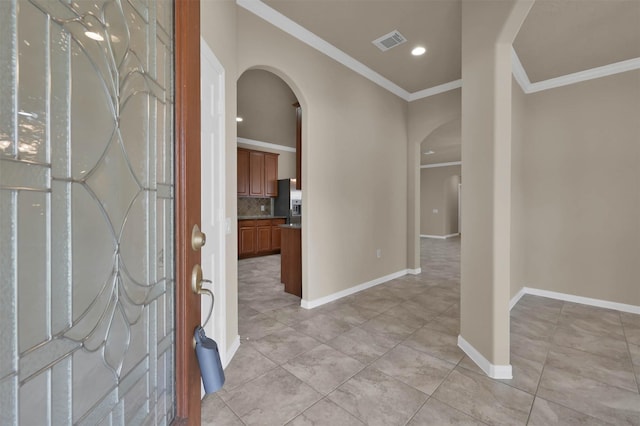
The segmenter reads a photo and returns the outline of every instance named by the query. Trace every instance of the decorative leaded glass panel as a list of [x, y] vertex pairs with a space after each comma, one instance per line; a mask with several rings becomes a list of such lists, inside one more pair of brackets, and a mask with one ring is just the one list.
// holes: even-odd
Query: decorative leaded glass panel
[[0, 181], [0, 424], [67, 424], [168, 424], [174, 417], [174, 401], [173, 128], [173, 5], [171, 0], [0, 0]]

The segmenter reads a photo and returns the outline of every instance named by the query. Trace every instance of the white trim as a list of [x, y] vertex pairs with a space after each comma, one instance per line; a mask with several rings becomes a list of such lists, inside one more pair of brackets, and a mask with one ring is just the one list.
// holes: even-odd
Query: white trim
[[415, 269], [407, 269], [407, 274], [413, 275], [417, 275], [422, 273], [421, 268], [417, 268]]
[[237, 143], [241, 143], [247, 145], [276, 150], [295, 153], [296, 149], [295, 148], [261, 141], [237, 137]]
[[491, 378], [496, 379], [513, 379], [512, 368], [511, 364], [505, 365], [496, 365], [491, 363], [476, 349], [460, 335], [458, 335], [458, 347], [479, 367]]
[[510, 312], [513, 308], [526, 293], [526, 287], [522, 287], [518, 292], [510, 301], [509, 306], [509, 307]]
[[640, 69], [640, 57], [628, 60], [619, 62], [566, 75], [530, 84], [528, 93], [533, 93], [545, 90], [556, 88], [586, 81], [599, 78], [613, 75], [624, 72]]
[[574, 84], [590, 80], [613, 75], [624, 72], [640, 69], [640, 58], [635, 58], [594, 68], [553, 78], [533, 83], [532, 84], [516, 52], [512, 47], [512, 73], [525, 94], [529, 94]]
[[410, 270], [408, 268], [400, 271], [360, 284], [315, 300], [310, 301], [303, 299], [301, 301], [301, 307], [307, 309], [312, 309], [317, 307], [340, 299], [350, 295], [381, 284], [408, 274]]
[[461, 235], [458, 233], [453, 233], [455, 234], [441, 235], [435, 235], [421, 234], [420, 237], [423, 238], [443, 239], [446, 239]]
[[640, 314], [640, 306], [627, 304], [592, 298], [539, 289], [523, 287], [517, 295], [510, 302], [510, 310], [524, 294], [534, 295], [559, 300], [583, 304], [591, 306], [620, 311], [635, 314]]
[[511, 49], [512, 69], [512, 73], [514, 77], [522, 89], [525, 93], [529, 93], [529, 88], [531, 84], [530, 80], [515, 50], [512, 45]]
[[455, 161], [457, 162], [452, 162], [438, 163], [422, 165], [420, 167], [421, 169], [434, 168], [440, 167], [455, 166], [462, 165], [462, 161]]
[[221, 354], [221, 358], [223, 369], [226, 369], [229, 364], [235, 355], [240, 346], [240, 337], [241, 336], [237, 335], [234, 340], [231, 346], [222, 353]]
[[418, 100], [439, 94], [449, 91], [457, 89], [462, 87], [462, 79], [457, 80], [453, 81], [429, 88], [425, 89], [415, 92], [409, 94], [407, 101], [410, 102]]
[[259, 0], [236, 0], [237, 4], [247, 10], [299, 40], [333, 59], [385, 89], [405, 100], [409, 100], [410, 93], [360, 62], [345, 53], [287, 17]]
[[[259, 0], [236, 0], [237, 4], [283, 31], [313, 48], [326, 55], [376, 84], [408, 102], [418, 100], [462, 87], [461, 79], [411, 93], [396, 84], [326, 41], [266, 4]], [[523, 91], [527, 94], [564, 86], [632, 70], [640, 69], [640, 58], [636, 58], [566, 75], [534, 83], [531, 83], [523, 66], [512, 45], [512, 72]]]

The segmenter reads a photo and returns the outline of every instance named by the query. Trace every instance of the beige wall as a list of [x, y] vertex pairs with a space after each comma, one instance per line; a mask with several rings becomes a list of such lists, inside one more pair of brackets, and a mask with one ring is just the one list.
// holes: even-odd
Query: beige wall
[[511, 262], [510, 297], [512, 298], [523, 288], [525, 281], [524, 275], [525, 255], [524, 218], [525, 208], [524, 204], [525, 190], [522, 173], [525, 160], [523, 153], [524, 146], [526, 113], [525, 106], [525, 95], [517, 82], [512, 78], [512, 168], [511, 191]]
[[229, 0], [218, 0], [216, 1], [202, 1], [201, 6], [201, 34], [225, 69], [225, 109], [226, 113], [225, 130], [226, 179], [225, 208], [225, 217], [231, 218], [231, 232], [226, 239], [226, 260], [225, 264], [226, 276], [226, 322], [227, 350], [238, 334], [237, 309], [237, 223], [235, 219], [237, 215], [237, 164], [235, 111], [236, 111], [237, 50], [235, 37], [228, 35], [236, 33], [236, 8], [235, 1]]
[[[421, 176], [420, 189], [421, 193], [420, 202], [421, 219], [420, 230], [420, 235], [444, 236], [454, 234], [458, 232], [458, 185], [460, 181], [461, 171], [461, 166], [445, 166], [447, 167], [425, 168], [421, 168]], [[435, 208], [438, 213], [433, 213]]]
[[296, 178], [296, 152], [284, 151], [280, 149], [275, 149], [243, 143], [238, 143], [237, 147], [253, 150], [274, 153], [279, 154], [278, 159], [278, 179]]
[[[268, 69], [283, 78], [293, 90], [303, 107], [303, 190], [305, 205], [303, 220], [303, 295], [305, 300], [311, 301], [371, 280], [403, 270], [407, 267], [406, 245], [407, 215], [407, 155], [406, 102], [239, 7], [238, 12], [238, 72], [257, 67]], [[376, 259], [376, 249], [382, 249], [382, 258]]]
[[524, 279], [519, 285], [628, 304], [640, 305], [640, 153], [640, 71], [633, 71], [526, 96], [525, 137], [521, 148], [524, 203], [522, 224], [525, 249]]
[[239, 77], [237, 84], [237, 107], [238, 115], [244, 119], [238, 125], [237, 131], [238, 137], [256, 140], [295, 148], [296, 142], [296, 110], [292, 105], [298, 101], [287, 84], [275, 74], [262, 70], [248, 70]]

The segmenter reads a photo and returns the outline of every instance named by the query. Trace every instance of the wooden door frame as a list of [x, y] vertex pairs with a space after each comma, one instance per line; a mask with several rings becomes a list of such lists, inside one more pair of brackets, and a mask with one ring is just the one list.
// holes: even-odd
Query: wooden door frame
[[201, 122], [200, 107], [200, 0], [174, 0], [175, 74], [175, 260], [175, 374], [176, 416], [173, 424], [188, 424], [199, 425], [201, 418], [201, 389], [200, 374], [193, 345], [193, 336], [195, 328], [200, 324], [201, 307], [200, 296], [191, 292], [191, 272], [195, 264], [200, 264], [201, 254], [191, 248], [191, 234], [193, 226], [200, 223], [201, 205], [200, 126]]

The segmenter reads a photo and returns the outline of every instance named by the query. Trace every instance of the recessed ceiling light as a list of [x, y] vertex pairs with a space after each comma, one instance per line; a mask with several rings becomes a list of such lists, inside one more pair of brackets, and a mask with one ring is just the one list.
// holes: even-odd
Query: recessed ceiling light
[[430, 155], [436, 153], [432, 150], [430, 150], [426, 152], [423, 153], [426, 155]]
[[411, 51], [412, 55], [417, 56], [423, 55], [426, 51], [426, 48], [422, 47], [423, 46], [420, 46], [416, 47]]
[[236, 117], [236, 122], [242, 122], [243, 120], [243, 118], [241, 117]]
[[101, 35], [95, 32], [91, 31], [85, 31], [85, 33], [84, 34], [89, 38], [93, 40], [99, 41], [103, 41], [104, 39]]

